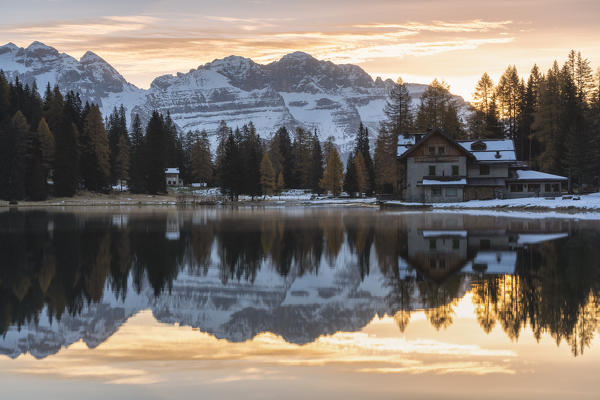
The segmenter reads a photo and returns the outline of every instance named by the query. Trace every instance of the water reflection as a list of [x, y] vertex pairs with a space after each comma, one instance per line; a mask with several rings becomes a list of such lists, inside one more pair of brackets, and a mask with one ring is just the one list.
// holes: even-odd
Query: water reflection
[[407, 328], [413, 312], [422, 309], [432, 325], [440, 330], [452, 325], [459, 300], [471, 291], [477, 322], [487, 334], [497, 325], [514, 341], [529, 326], [538, 340], [547, 332], [558, 342], [567, 342], [574, 356], [585, 351], [598, 329], [600, 266], [600, 227], [592, 222], [534, 219], [525, 220], [452, 214], [394, 214], [370, 211], [309, 209], [203, 209], [192, 211], [55, 212], [39, 211], [0, 213], [0, 353], [15, 357], [28, 352], [41, 359], [80, 339], [93, 348], [106, 340], [131, 316], [147, 308], [161, 322], [191, 326], [233, 342], [245, 341], [262, 332], [273, 332], [291, 343], [310, 343], [321, 335], [360, 330], [375, 316], [393, 315], [401, 332]]

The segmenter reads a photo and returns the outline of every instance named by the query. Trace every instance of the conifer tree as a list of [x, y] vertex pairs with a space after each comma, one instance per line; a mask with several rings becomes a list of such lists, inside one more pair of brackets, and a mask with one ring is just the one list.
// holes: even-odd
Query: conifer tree
[[262, 158], [262, 146], [252, 121], [249, 124], [242, 127], [238, 150], [242, 163], [240, 171], [241, 184], [238, 189], [240, 193], [244, 193], [249, 195], [253, 198], [261, 193], [260, 178], [260, 165]]
[[134, 193], [142, 193], [146, 191], [145, 177], [144, 152], [144, 135], [140, 118], [138, 114], [136, 114], [133, 120], [131, 132], [130, 161], [129, 181], [128, 182], [129, 190]]
[[261, 172], [260, 181], [262, 194], [265, 196], [272, 194], [276, 186], [275, 181], [275, 177], [273, 167], [267, 152], [265, 152], [261, 161], [260, 168], [260, 174]]
[[44, 118], [40, 120], [36, 133], [32, 133], [31, 147], [30, 150], [27, 186], [28, 197], [33, 200], [45, 200], [48, 195], [48, 188], [47, 181], [49, 176], [49, 172], [53, 164], [55, 147], [54, 138]]
[[323, 175], [323, 154], [318, 136], [316, 130], [315, 131], [311, 141], [311, 154], [310, 187], [313, 193], [321, 193], [320, 181]]
[[280, 171], [277, 178], [276, 189], [278, 193], [280, 193], [284, 190], [285, 186], [285, 182], [284, 178], [283, 171]]
[[343, 185], [343, 190], [351, 196], [353, 197], [358, 191], [358, 187], [356, 173], [356, 169], [354, 163], [354, 154], [350, 153], [348, 156], [346, 166], [346, 172], [344, 176]]
[[[78, 141], [79, 131], [73, 118], [77, 110], [77, 102], [74, 102], [72, 96], [70, 102], [65, 102], [60, 115], [55, 117], [56, 105], [62, 104], [62, 97], [57, 87], [52, 97], [54, 104], [49, 108], [48, 119], [51, 130], [54, 134], [56, 148], [55, 152], [54, 175], [54, 191], [57, 196], [65, 196], [70, 197], [74, 195], [78, 189], [79, 185], [79, 169], [80, 151]], [[55, 127], [49, 121], [54, 121]]]
[[341, 192], [344, 175], [343, 172], [343, 165], [338, 152], [334, 145], [330, 150], [329, 157], [327, 161], [327, 165], [324, 171], [323, 177], [321, 181], [321, 186], [325, 191], [329, 192], [334, 196], [338, 196]]
[[193, 144], [191, 156], [191, 173], [193, 182], [203, 182], [208, 184], [212, 182], [213, 174], [213, 167], [211, 159], [210, 145], [207, 132], [203, 130], [200, 134], [197, 142]]
[[284, 180], [287, 188], [293, 188], [296, 184], [294, 177], [294, 156], [292, 150], [292, 143], [288, 132], [285, 127], [280, 127], [276, 132], [271, 140], [269, 154], [271, 160], [274, 168], [277, 174], [282, 171], [284, 176]]
[[370, 194], [374, 189], [375, 176], [372, 158], [370, 152], [369, 136], [368, 129], [361, 123], [358, 130], [355, 148], [354, 153], [355, 155], [359, 153], [362, 155], [368, 178], [367, 184], [367, 188], [366, 192]]
[[363, 193], [366, 193], [369, 187], [369, 179], [368, 175], [367, 170], [363, 156], [361, 152], [358, 152], [354, 158], [354, 163], [356, 186], [358, 194], [359, 192], [359, 197], [362, 197]]
[[399, 177], [399, 164], [396, 159], [397, 147], [397, 139], [391, 134], [387, 130], [384, 125], [380, 126], [376, 141], [374, 153], [374, 161], [375, 181], [376, 191], [380, 193], [393, 193], [397, 192], [397, 188]]
[[416, 124], [418, 129], [422, 131], [426, 131], [438, 128], [443, 130], [454, 138], [460, 138], [463, 134], [462, 122], [458, 116], [455, 101], [450, 92], [449, 85], [443, 81], [439, 83], [438, 79], [434, 79], [421, 96], [421, 102], [417, 114]]
[[25, 198], [26, 194], [26, 174], [29, 149], [30, 133], [30, 128], [24, 115], [18, 110], [12, 118], [8, 127], [7, 137], [4, 143], [8, 151], [7, 158], [3, 166], [4, 168], [3, 172], [4, 178], [2, 183], [7, 186], [3, 190], [5, 191], [4, 198], [8, 200], [21, 200]]
[[237, 200], [243, 184], [242, 176], [243, 162], [240, 157], [238, 141], [236, 138], [241, 136], [238, 129], [235, 134], [230, 134], [227, 138], [224, 147], [223, 159], [219, 173], [219, 179], [222, 190], [230, 196], [231, 200]]
[[130, 147], [128, 136], [122, 135], [120, 137], [116, 147], [113, 164], [113, 175], [116, 179], [116, 183], [129, 180], [130, 160], [130, 156], [131, 152]]
[[110, 165], [109, 161], [110, 153], [109, 144], [101, 114], [97, 105], [92, 105], [87, 113], [84, 123], [83, 131], [80, 138], [81, 154], [81, 175], [84, 185], [88, 190], [100, 192], [106, 191], [110, 182]]
[[410, 94], [406, 85], [400, 77], [391, 89], [384, 111], [386, 118], [386, 123], [385, 123], [387, 131], [394, 135], [406, 134], [412, 130], [412, 115]]
[[144, 143], [143, 160], [146, 189], [150, 194], [166, 193], [166, 178], [165, 171], [167, 167], [168, 155], [165, 149], [168, 149], [169, 143], [168, 133], [164, 123], [164, 119], [158, 112], [154, 111], [147, 125]]

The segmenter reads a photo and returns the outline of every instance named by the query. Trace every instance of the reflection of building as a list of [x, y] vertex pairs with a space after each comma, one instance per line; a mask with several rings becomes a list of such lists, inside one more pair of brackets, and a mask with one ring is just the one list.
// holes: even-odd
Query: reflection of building
[[179, 240], [181, 227], [180, 221], [177, 213], [171, 213], [167, 216], [166, 227], [166, 232], [165, 237], [169, 240]]
[[448, 137], [439, 130], [435, 130], [427, 134], [412, 134], [399, 138], [397, 156], [404, 166], [405, 200], [416, 202], [454, 202], [478, 199], [508, 198], [538, 196], [556, 196], [562, 193], [562, 185], [568, 178], [525, 169], [525, 164], [517, 160], [513, 140], [492, 140], [456, 141]]
[[407, 238], [408, 246], [406, 257], [406, 264], [416, 270], [418, 274], [438, 283], [442, 282], [454, 273], [460, 272], [470, 274], [514, 274], [517, 266], [518, 250], [532, 244], [537, 244], [566, 237], [568, 233], [535, 233], [531, 232], [523, 233], [503, 229], [497, 230], [467, 230], [457, 228], [453, 229], [437, 229], [433, 230], [409, 229]]

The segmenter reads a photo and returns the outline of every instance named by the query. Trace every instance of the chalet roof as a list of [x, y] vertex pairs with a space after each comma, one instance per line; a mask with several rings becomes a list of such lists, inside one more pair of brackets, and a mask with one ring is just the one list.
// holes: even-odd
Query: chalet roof
[[[399, 143], [397, 151], [397, 155], [399, 158], [403, 158], [407, 157], [414, 152], [424, 144], [431, 136], [438, 135], [444, 137], [450, 144], [455, 145], [456, 148], [470, 158], [475, 158], [473, 154], [462, 146], [459, 145], [456, 141], [449, 137], [440, 129], [435, 129], [428, 133], [422, 139], [411, 145], [410, 141], [402, 144], [403, 149], [401, 149], [400, 138], [399, 139]], [[414, 135], [408, 139], [411, 140], [415, 140]]]
[[567, 181], [568, 178], [561, 176], [551, 174], [538, 171], [530, 170], [516, 170], [516, 179], [512, 180], [523, 181]]
[[166, 174], [179, 174], [179, 168], [166, 168], [165, 171]]
[[493, 161], [496, 162], [512, 162], [517, 160], [514, 143], [511, 139], [487, 139], [486, 140], [466, 141], [458, 141], [457, 143], [473, 154], [478, 161], [489, 162]]

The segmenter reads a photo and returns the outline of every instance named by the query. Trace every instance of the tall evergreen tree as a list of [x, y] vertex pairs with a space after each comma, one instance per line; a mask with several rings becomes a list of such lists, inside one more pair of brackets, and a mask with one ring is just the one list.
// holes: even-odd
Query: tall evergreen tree
[[451, 94], [449, 85], [444, 82], [440, 82], [435, 78], [421, 96], [421, 102], [417, 113], [416, 124], [418, 129], [422, 131], [432, 130], [438, 128], [443, 130], [453, 137], [458, 138], [462, 137], [464, 133], [462, 122], [459, 117], [457, 111], [456, 101]]
[[53, 164], [55, 147], [54, 138], [44, 118], [42, 118], [38, 125], [37, 131], [31, 135], [30, 153], [28, 163], [29, 164], [28, 171], [27, 187], [28, 197], [33, 200], [45, 200], [48, 196], [48, 188], [47, 181], [49, 176], [49, 172]]
[[163, 117], [158, 112], [154, 111], [147, 125], [144, 143], [143, 159], [146, 190], [150, 193], [154, 194], [166, 192], [166, 178], [165, 171], [167, 167], [168, 155], [165, 149], [169, 149], [169, 134]]
[[396, 159], [397, 149], [397, 140], [394, 135], [389, 133], [383, 123], [379, 130], [375, 145], [374, 156], [375, 188], [378, 193], [396, 193], [399, 179], [399, 164]]
[[325, 192], [330, 192], [334, 196], [338, 196], [341, 192], [344, 175], [343, 170], [343, 165], [338, 152], [334, 145], [330, 149], [326, 167], [321, 182], [321, 186]]
[[268, 154], [269, 153], [265, 152], [261, 161], [260, 168], [260, 179], [261, 191], [264, 196], [271, 195], [274, 190], [276, 185], [275, 180], [274, 170]]
[[413, 120], [410, 95], [407, 87], [400, 77], [393, 86], [389, 94], [384, 110], [386, 117], [385, 125], [388, 132], [397, 136], [411, 131]]
[[351, 196], [354, 197], [358, 190], [357, 175], [354, 160], [355, 158], [353, 153], [349, 153], [346, 165], [346, 172], [344, 176], [343, 185], [343, 190]]
[[369, 136], [368, 129], [361, 123], [358, 130], [355, 148], [354, 153], [355, 155], [359, 153], [362, 155], [368, 178], [367, 185], [367, 189], [365, 192], [369, 194], [373, 192], [375, 184], [375, 175], [373, 163], [370, 151]]
[[132, 127], [131, 126], [130, 166], [128, 186], [130, 191], [134, 193], [142, 193], [146, 191], [144, 156], [144, 134], [140, 118], [138, 114], [136, 114], [133, 120]]
[[367, 170], [363, 156], [361, 152], [358, 152], [354, 158], [354, 165], [356, 177], [356, 186], [360, 198], [365, 193], [366, 193], [369, 188], [369, 178]]
[[323, 175], [323, 154], [318, 136], [316, 130], [311, 140], [311, 155], [310, 178], [310, 188], [313, 193], [321, 193], [320, 181]]
[[209, 184], [213, 181], [213, 168], [210, 150], [210, 144], [207, 133], [204, 129], [200, 134], [198, 141], [193, 145], [191, 155], [191, 174], [193, 182], [203, 182]]
[[97, 105], [92, 105], [84, 121], [83, 131], [80, 137], [81, 157], [81, 175], [84, 185], [88, 190], [100, 192], [106, 191], [110, 182], [110, 165], [109, 161], [110, 153], [109, 144], [101, 114]]
[[[55, 152], [54, 175], [54, 191], [57, 196], [65, 196], [70, 197], [74, 195], [79, 188], [80, 170], [79, 159], [80, 161], [79, 137], [79, 131], [77, 125], [80, 119], [80, 104], [75, 96], [68, 96], [68, 100], [63, 103], [62, 96], [56, 87], [53, 96], [52, 103], [48, 109], [48, 120], [51, 130], [54, 134], [56, 148]], [[53, 114], [57, 111], [58, 105], [63, 105], [59, 115]]]

